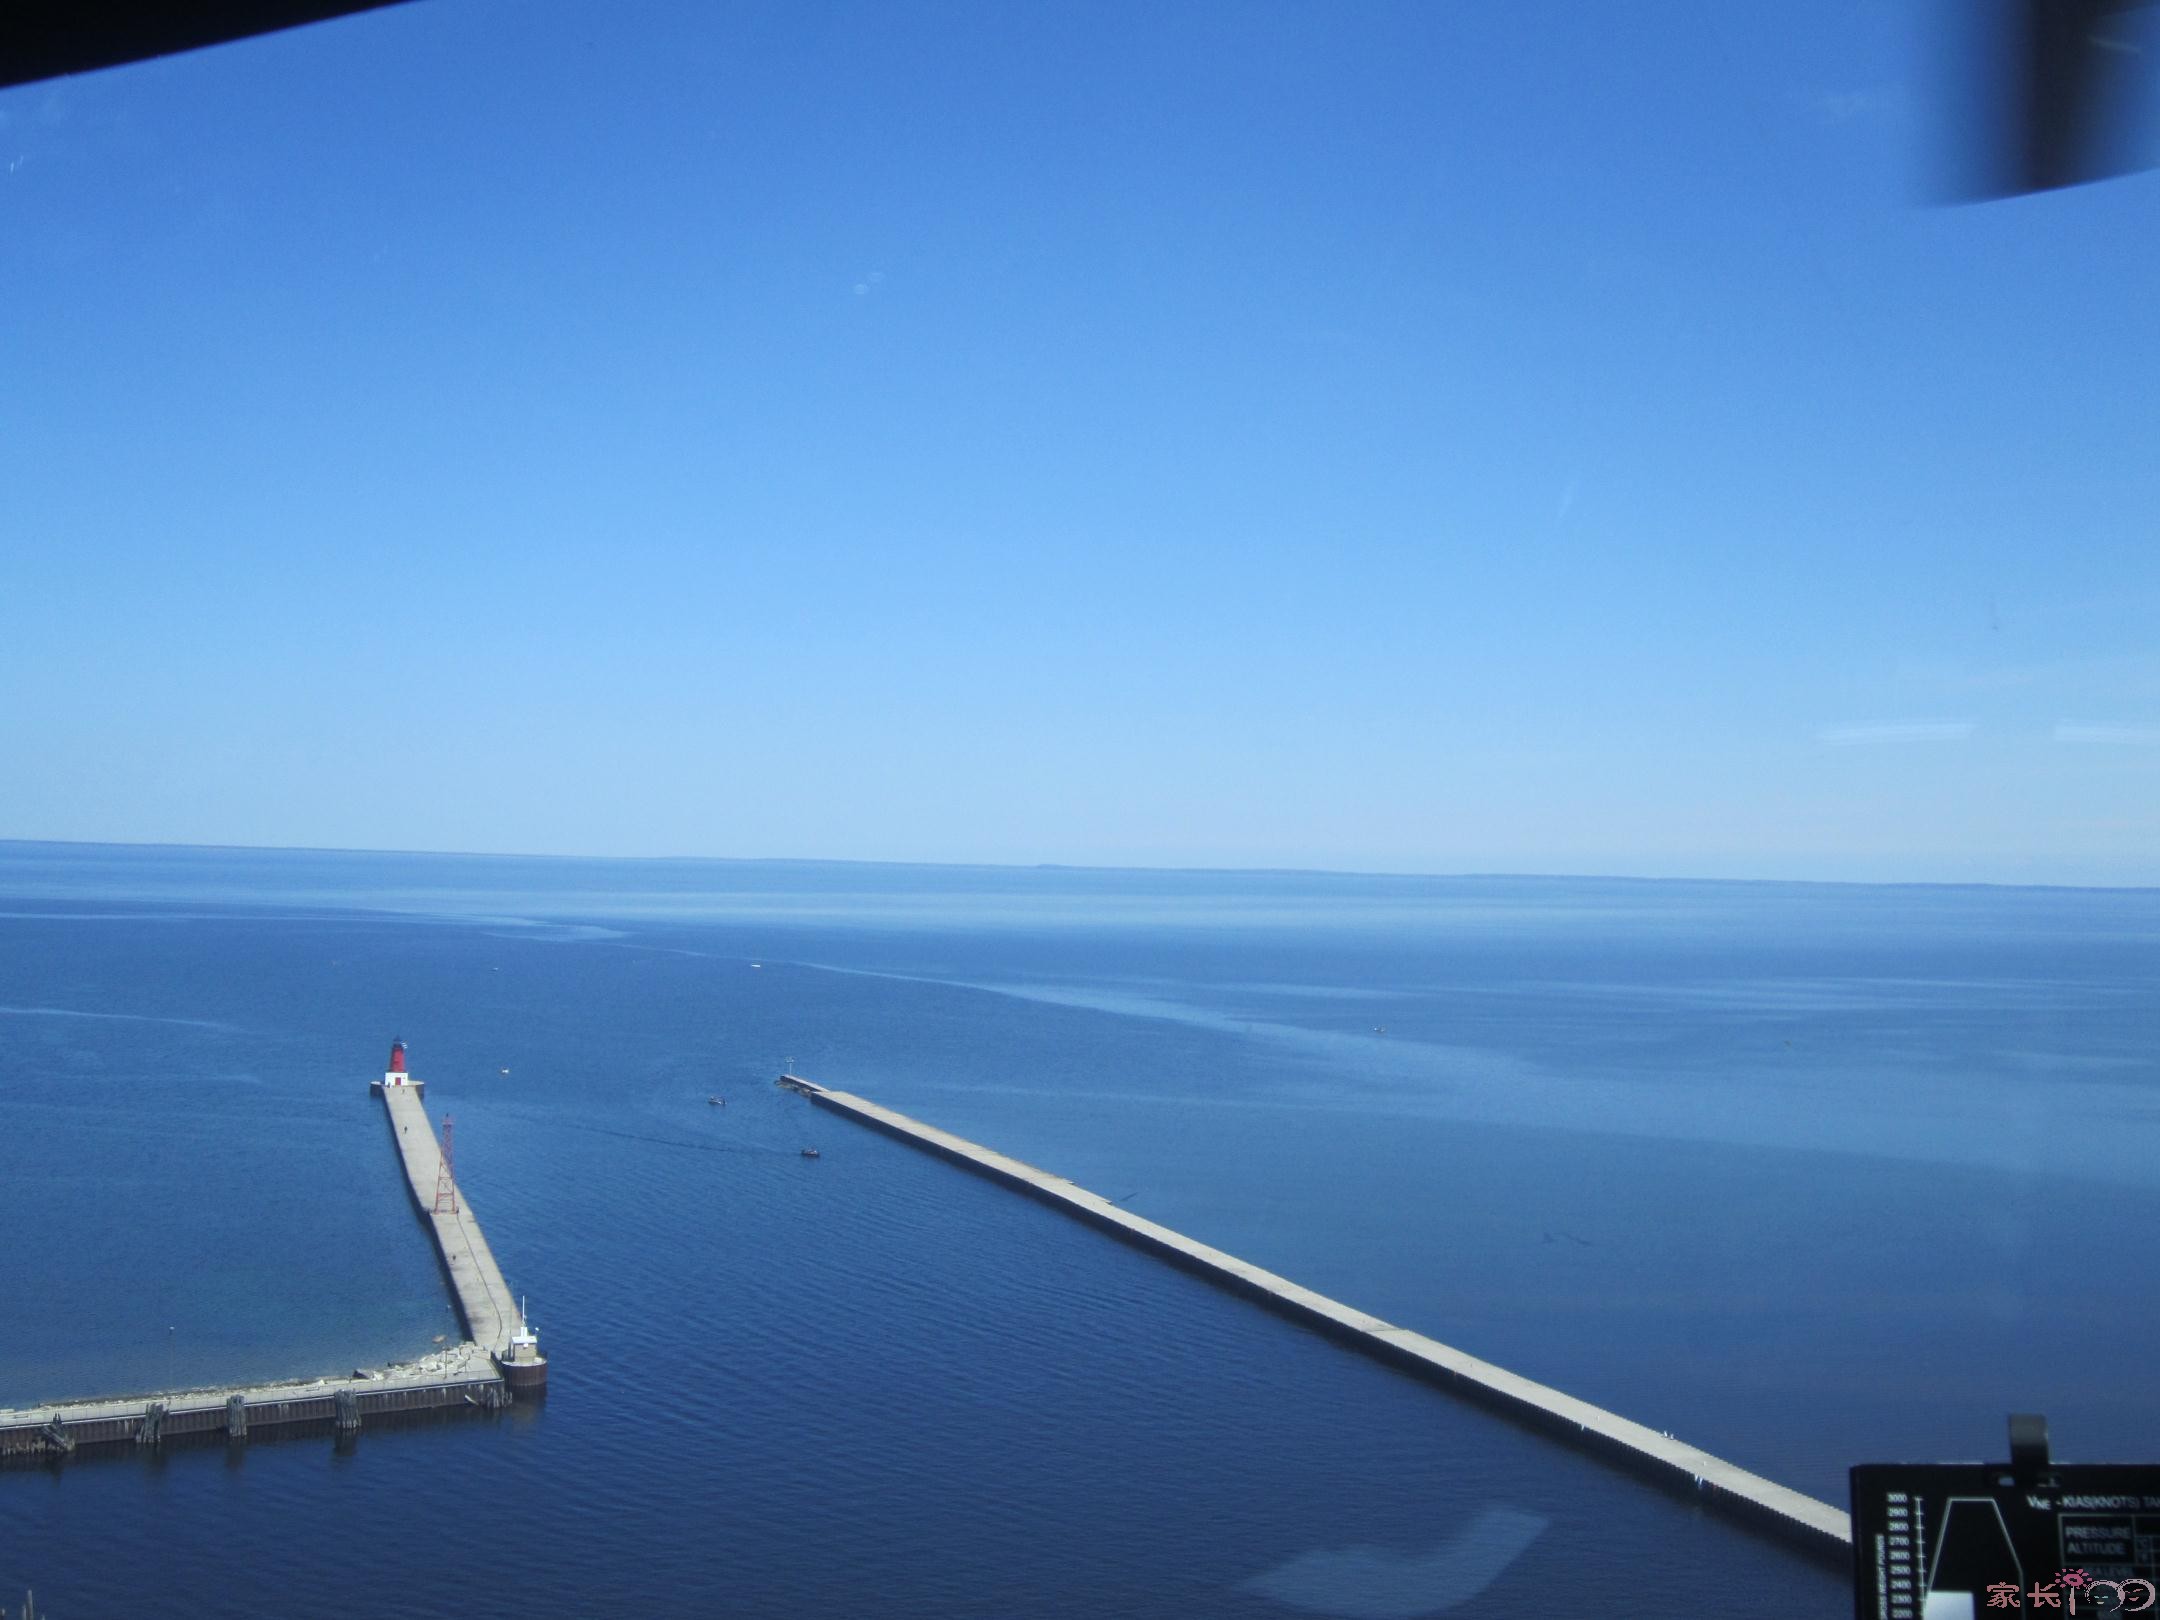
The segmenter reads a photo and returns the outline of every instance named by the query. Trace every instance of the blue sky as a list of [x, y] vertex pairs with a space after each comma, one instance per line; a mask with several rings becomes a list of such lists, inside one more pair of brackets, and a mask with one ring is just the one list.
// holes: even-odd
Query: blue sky
[[2138, 883], [2160, 882], [2160, 462], [2152, 432], [2160, 349], [2160, 180], [2147, 176], [1976, 208], [1919, 205], [1930, 96], [1922, 10], [1872, 1], [1693, 3], [654, 6], [430, 0], [380, 15], [0, 95], [0, 836], [583, 853]]

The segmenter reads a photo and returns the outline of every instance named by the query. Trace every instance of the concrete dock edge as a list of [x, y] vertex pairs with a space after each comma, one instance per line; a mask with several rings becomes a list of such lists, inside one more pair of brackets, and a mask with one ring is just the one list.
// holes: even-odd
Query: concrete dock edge
[[543, 1393], [548, 1368], [468, 1204], [446, 1173], [441, 1146], [421, 1105], [421, 1083], [402, 1083], [402, 1043], [392, 1058], [397, 1085], [375, 1084], [416, 1212], [427, 1228], [465, 1338], [412, 1362], [338, 1377], [67, 1402], [0, 1411], [0, 1461], [58, 1460], [85, 1448], [131, 1445], [152, 1449], [174, 1440], [221, 1435], [230, 1442], [246, 1441], [255, 1432], [323, 1425], [348, 1434], [369, 1421], [450, 1410], [500, 1410], [517, 1394]]
[[1404, 1370], [1776, 1537], [1844, 1572], [1851, 1567], [1851, 1529], [1845, 1510], [1804, 1495], [1692, 1446], [1420, 1334], [1355, 1309], [1135, 1214], [1077, 1184], [855, 1095], [823, 1087], [795, 1075], [782, 1075], [779, 1084], [826, 1108], [1017, 1190], [1398, 1369]]

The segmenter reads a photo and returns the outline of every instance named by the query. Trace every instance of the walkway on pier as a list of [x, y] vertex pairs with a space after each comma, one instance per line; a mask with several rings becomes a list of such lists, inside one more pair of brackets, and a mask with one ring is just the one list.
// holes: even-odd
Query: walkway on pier
[[144, 1439], [154, 1410], [158, 1415], [147, 1436], [167, 1439], [223, 1431], [237, 1438], [250, 1426], [260, 1429], [337, 1419], [340, 1396], [351, 1400], [355, 1417], [460, 1406], [494, 1411], [503, 1401], [502, 1375], [476, 1344], [448, 1345], [430, 1355], [367, 1374], [61, 1403], [21, 1409], [0, 1409], [0, 1458], [49, 1455], [55, 1449], [48, 1438], [56, 1427], [72, 1445], [99, 1446]]
[[1363, 1350], [1655, 1477], [1789, 1537], [1816, 1555], [1843, 1566], [1850, 1563], [1851, 1534], [1849, 1514], [1670, 1437], [1427, 1337], [1343, 1304], [1135, 1214], [1077, 1184], [856, 1096], [784, 1074], [778, 1083], [821, 1105], [1006, 1183]]
[[394, 1140], [400, 1152], [415, 1204], [429, 1223], [468, 1338], [492, 1355], [507, 1360], [521, 1319], [517, 1304], [460, 1189], [447, 1201], [456, 1207], [437, 1209], [442, 1154], [415, 1087], [385, 1086], [380, 1088]]
[[[513, 1389], [536, 1394], [545, 1386], [546, 1366], [462, 1192], [443, 1178], [443, 1152], [422, 1107], [418, 1084], [377, 1084], [393, 1139], [398, 1148], [412, 1198], [431, 1231], [465, 1334], [465, 1340], [408, 1363], [339, 1377], [75, 1402], [0, 1412], [0, 1457], [65, 1455], [76, 1447], [128, 1442], [154, 1446], [168, 1439], [222, 1430], [235, 1440], [256, 1429], [329, 1420], [348, 1430], [369, 1416], [466, 1405], [493, 1411], [507, 1402]], [[402, 1080], [402, 1046], [393, 1051], [393, 1075]]]

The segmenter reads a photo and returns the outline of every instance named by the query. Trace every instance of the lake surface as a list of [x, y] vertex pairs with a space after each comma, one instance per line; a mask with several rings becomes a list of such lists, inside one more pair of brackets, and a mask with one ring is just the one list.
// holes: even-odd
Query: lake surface
[[436, 1115], [453, 1114], [460, 1180], [554, 1364], [547, 1402], [504, 1417], [400, 1430], [0, 1472], [0, 1602], [30, 1585], [60, 1619], [166, 1613], [1229, 1616], [1719, 1612], [1830, 1616], [1849, 1610], [1845, 1585], [1788, 1552], [1346, 1351], [996, 1187], [774, 1090], [783, 1063], [1069, 1176], [1177, 1229], [1839, 1504], [1854, 1461], [1998, 1455], [2008, 1410], [2045, 1411], [2065, 1459], [2160, 1457], [2151, 1230], [2160, 1193], [2160, 893], [2088, 891], [540, 860], [0, 844], [0, 1404], [334, 1371], [418, 1354], [456, 1325], [367, 1083], [401, 1034]]

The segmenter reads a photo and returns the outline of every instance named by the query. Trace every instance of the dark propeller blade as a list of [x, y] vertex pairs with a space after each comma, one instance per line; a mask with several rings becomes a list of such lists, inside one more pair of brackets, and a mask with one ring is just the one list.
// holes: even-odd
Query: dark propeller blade
[[185, 0], [5, 0], [0, 5], [0, 88], [203, 47], [402, 2], [397, 0]]
[[[1952, 23], [1951, 43], [1966, 46], [1953, 145], [1953, 193], [1966, 197], [2006, 196], [2084, 183], [2151, 166], [2150, 143], [2139, 129], [2160, 44], [2152, 23], [2153, 0], [1941, 0]], [[0, 0], [0, 88], [206, 46], [394, 4], [406, 0]]]
[[2153, 162], [2143, 123], [2160, 38], [2156, 38], [2151, 0], [1953, 0], [1952, 25], [1968, 30], [1963, 104], [1953, 115], [1954, 192], [1967, 197], [2000, 197], [2076, 185], [2140, 170]]

